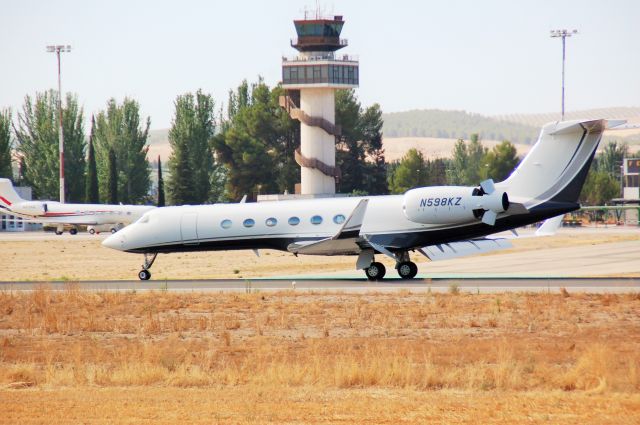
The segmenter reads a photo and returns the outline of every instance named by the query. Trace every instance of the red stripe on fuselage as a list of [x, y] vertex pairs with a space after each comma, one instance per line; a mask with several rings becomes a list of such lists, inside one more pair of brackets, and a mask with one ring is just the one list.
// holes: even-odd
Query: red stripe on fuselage
[[13, 205], [12, 204], [12, 203], [5, 198], [1, 196], [0, 195], [0, 200], [9, 206]]

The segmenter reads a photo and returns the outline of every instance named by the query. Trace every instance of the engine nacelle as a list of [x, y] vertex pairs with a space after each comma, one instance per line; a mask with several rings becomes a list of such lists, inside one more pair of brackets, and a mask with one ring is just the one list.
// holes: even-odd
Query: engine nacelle
[[44, 216], [48, 209], [47, 204], [42, 202], [36, 201], [25, 201], [27, 202], [22, 202], [12, 205], [11, 210], [19, 214], [22, 214], [32, 216]]
[[403, 203], [403, 212], [408, 219], [414, 222], [424, 224], [443, 224], [462, 223], [477, 220], [481, 220], [487, 211], [491, 211], [496, 214], [506, 211], [510, 205], [506, 192], [494, 190], [490, 195], [475, 187], [447, 186], [431, 187], [419, 188], [410, 190], [405, 193]]

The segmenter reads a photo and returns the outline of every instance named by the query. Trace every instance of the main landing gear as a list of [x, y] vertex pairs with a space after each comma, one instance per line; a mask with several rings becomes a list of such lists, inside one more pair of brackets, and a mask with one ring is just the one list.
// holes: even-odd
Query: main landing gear
[[145, 281], [151, 279], [151, 274], [149, 270], [153, 264], [157, 256], [157, 253], [144, 253], [144, 262], [142, 266], [142, 270], [138, 274], [139, 279]]
[[377, 262], [372, 262], [370, 266], [364, 269], [365, 273], [367, 277], [370, 281], [382, 280], [386, 273], [386, 269], [383, 263]]
[[[395, 254], [396, 263], [395, 267], [400, 278], [407, 280], [412, 279], [417, 275], [418, 269], [417, 265], [411, 261], [408, 252], [400, 252]], [[368, 267], [364, 268], [365, 274], [370, 281], [378, 281], [383, 279], [386, 273], [386, 269], [383, 263], [373, 261]]]

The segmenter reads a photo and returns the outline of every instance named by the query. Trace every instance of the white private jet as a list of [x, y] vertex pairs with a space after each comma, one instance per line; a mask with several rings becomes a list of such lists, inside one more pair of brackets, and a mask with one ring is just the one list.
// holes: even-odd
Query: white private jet
[[158, 253], [250, 249], [273, 249], [291, 252], [295, 255], [357, 255], [356, 268], [363, 269], [370, 280], [379, 280], [386, 274], [384, 265], [374, 260], [374, 254], [383, 254], [393, 258], [400, 278], [411, 279], [417, 274], [417, 265], [410, 260], [409, 252], [417, 252], [433, 260], [486, 252], [511, 246], [508, 240], [488, 236], [493, 234], [555, 217], [579, 209], [578, 198], [604, 129], [624, 124], [624, 121], [593, 120], [575, 120], [547, 124], [543, 128], [536, 144], [507, 179], [496, 184], [491, 180], [484, 181], [477, 187], [444, 186], [415, 188], [401, 195], [332, 198], [254, 203], [224, 204], [159, 208], [145, 213], [141, 219], [103, 241], [104, 246], [122, 251], [144, 254], [144, 263], [138, 277], [146, 281], [151, 275], [149, 271]]
[[108, 225], [112, 232], [139, 219], [142, 215], [155, 207], [151, 206], [127, 205], [83, 204], [60, 203], [53, 201], [28, 201], [21, 198], [16, 192], [10, 180], [5, 178], [0, 178], [0, 211], [4, 210], [8, 214], [23, 218], [32, 222], [55, 225], [57, 226], [56, 234], [62, 234], [65, 225], [72, 226], [69, 233], [76, 234], [78, 225], [97, 226]]

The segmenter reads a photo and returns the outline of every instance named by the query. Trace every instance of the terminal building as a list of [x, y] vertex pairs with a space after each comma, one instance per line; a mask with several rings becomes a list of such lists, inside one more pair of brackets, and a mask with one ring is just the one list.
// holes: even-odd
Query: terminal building
[[623, 161], [623, 198], [615, 200], [615, 203], [630, 206], [637, 205], [639, 209], [624, 209], [624, 223], [626, 224], [639, 225], [640, 195], [640, 158], [625, 158]]

